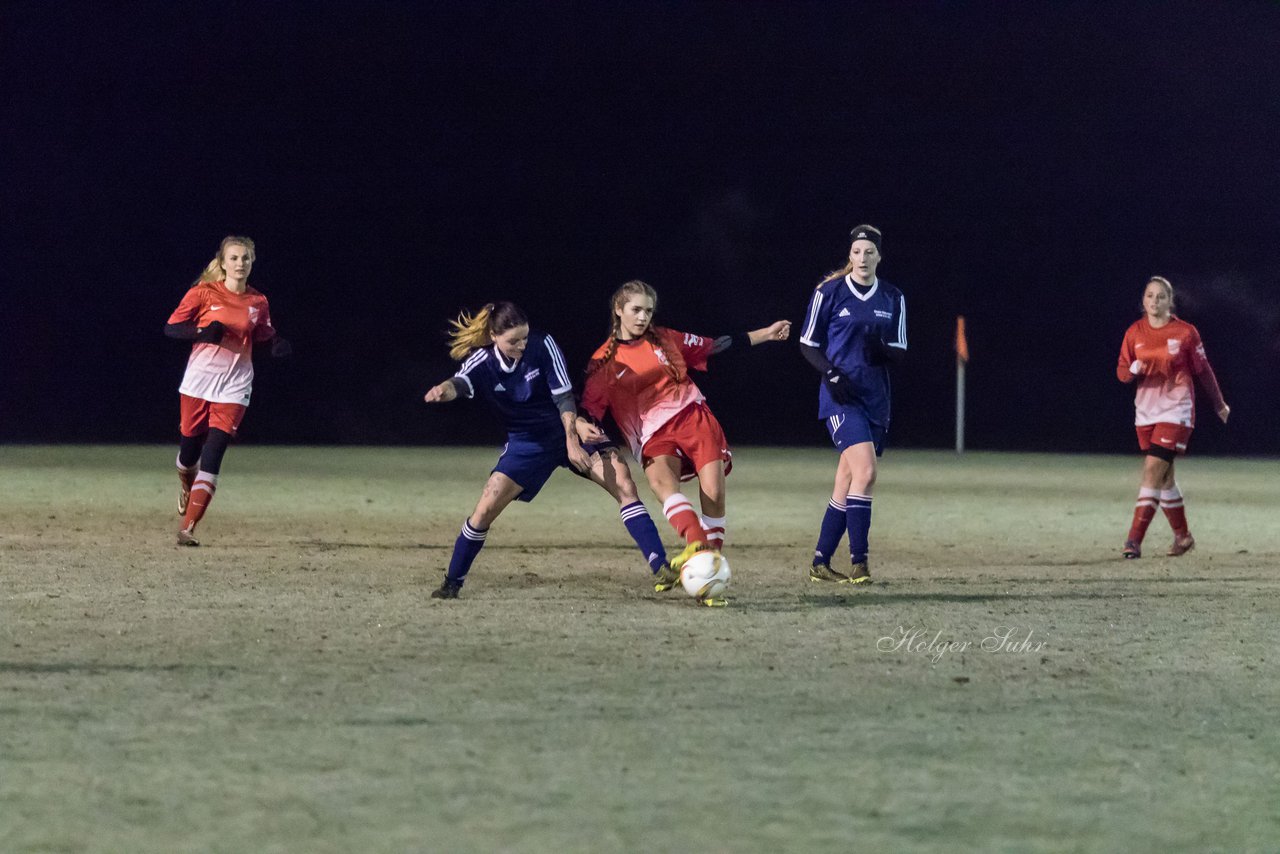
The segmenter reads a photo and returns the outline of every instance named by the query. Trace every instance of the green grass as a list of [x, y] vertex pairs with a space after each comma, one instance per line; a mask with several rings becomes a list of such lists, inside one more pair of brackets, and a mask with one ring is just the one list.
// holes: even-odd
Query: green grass
[[[1118, 560], [1138, 480], [1136, 458], [892, 452], [883, 461], [873, 528], [873, 586], [853, 591], [808, 583], [806, 569], [835, 464], [830, 451], [740, 448], [728, 486], [732, 606], [702, 609], [682, 594], [656, 594], [604, 491], [559, 473], [534, 504], [513, 506], [495, 525], [460, 601], [428, 600], [495, 455], [492, 449], [232, 448], [198, 549], [175, 549], [171, 447], [2, 447], [0, 456], [0, 851], [559, 851], [1277, 851], [1280, 840], [1275, 628], [1280, 492], [1273, 462], [1190, 458], [1177, 464], [1199, 548], [1178, 560], [1163, 558], [1169, 528], [1157, 518], [1142, 561]], [[922, 649], [894, 648], [893, 639], [917, 630]], [[1022, 649], [991, 650], [1004, 626]]]

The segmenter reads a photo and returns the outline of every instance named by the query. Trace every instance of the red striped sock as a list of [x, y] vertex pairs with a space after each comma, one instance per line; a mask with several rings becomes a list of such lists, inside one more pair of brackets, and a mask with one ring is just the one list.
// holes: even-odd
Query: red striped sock
[[1176, 537], [1185, 537], [1188, 533], [1183, 497], [1176, 483], [1171, 489], [1161, 491], [1159, 497], [1160, 505]]
[[1141, 543], [1145, 536], [1147, 529], [1155, 514], [1158, 502], [1159, 490], [1144, 487], [1140, 489], [1130, 530], [1127, 539], [1135, 543]]
[[707, 535], [708, 541], [715, 550], [722, 550], [726, 534], [725, 521], [725, 517], [714, 517], [702, 516], [700, 522]]
[[201, 472], [197, 475], [193, 484], [187, 509], [183, 521], [183, 527], [187, 530], [194, 530], [195, 525], [201, 520], [216, 490], [218, 475]]
[[696, 542], [708, 542], [708, 537], [701, 524], [698, 514], [694, 511], [691, 503], [684, 495], [677, 493], [668, 498], [664, 503], [663, 507], [664, 515], [682, 538], [691, 543]]

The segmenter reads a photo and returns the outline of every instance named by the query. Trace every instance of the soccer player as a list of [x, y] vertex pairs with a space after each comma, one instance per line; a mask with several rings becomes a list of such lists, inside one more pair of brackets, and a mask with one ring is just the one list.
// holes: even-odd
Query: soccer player
[[1142, 302], [1143, 316], [1133, 323], [1124, 335], [1117, 365], [1117, 376], [1122, 383], [1137, 382], [1135, 398], [1135, 422], [1139, 446], [1145, 455], [1140, 489], [1130, 529], [1121, 553], [1127, 560], [1141, 557], [1141, 544], [1158, 505], [1162, 507], [1173, 530], [1174, 540], [1166, 555], [1179, 556], [1193, 549], [1196, 542], [1188, 530], [1183, 497], [1174, 477], [1175, 457], [1185, 453], [1194, 425], [1195, 415], [1193, 374], [1208, 395], [1216, 413], [1225, 425], [1230, 413], [1195, 327], [1173, 315], [1174, 295], [1170, 281], [1155, 275], [1145, 285]]
[[473, 513], [463, 522], [442, 586], [431, 594], [433, 598], [456, 599], [485, 541], [492, 523], [513, 500], [531, 501], [558, 468], [566, 467], [602, 486], [619, 502], [621, 519], [655, 574], [668, 570], [665, 551], [653, 522], [640, 499], [626, 462], [600, 429], [578, 420], [572, 390], [561, 351], [550, 335], [531, 329], [526, 314], [511, 302], [490, 303], [474, 314], [463, 312], [452, 324], [450, 356], [463, 364], [454, 376], [430, 389], [425, 396], [426, 403], [444, 403], [460, 397], [482, 399], [503, 421], [508, 431], [508, 442], [489, 477]]
[[[876, 468], [890, 421], [890, 387], [888, 365], [901, 361], [907, 350], [905, 297], [897, 288], [876, 276], [881, 257], [882, 234], [876, 227], [861, 224], [852, 230], [847, 264], [823, 278], [810, 299], [800, 340], [802, 356], [824, 377], [819, 391], [819, 418], [824, 420], [839, 457], [832, 496], [822, 522], [810, 573], [813, 582], [869, 583], [869, 535]], [[831, 568], [832, 557], [847, 528], [852, 565], [847, 572]]]
[[[658, 301], [655, 289], [641, 281], [628, 281], [611, 297], [612, 331], [607, 341], [597, 349], [589, 364], [581, 409], [598, 422], [609, 410], [641, 464], [652, 490], [663, 503], [664, 514], [688, 545], [655, 580], [655, 590], [661, 592], [679, 585], [679, 568], [699, 550], [720, 550], [726, 535], [725, 479], [733, 462], [723, 430], [688, 373], [689, 369], [706, 370], [708, 357], [732, 346], [784, 340], [790, 335], [790, 321], [782, 320], [753, 331], [714, 339], [651, 325]], [[699, 480], [701, 517], [680, 490], [681, 482], [695, 477]], [[703, 604], [722, 604], [722, 600], [709, 600]]]
[[276, 357], [288, 356], [292, 347], [273, 328], [267, 298], [247, 282], [257, 254], [252, 239], [230, 235], [223, 239], [217, 252], [169, 318], [164, 331], [167, 337], [193, 342], [180, 389], [180, 444], [176, 463], [179, 481], [178, 511], [183, 517], [176, 544], [184, 546], [199, 546], [195, 531], [216, 491], [222, 459], [243, 418], [250, 399], [254, 372], [252, 360], [253, 343], [271, 342], [271, 354]]

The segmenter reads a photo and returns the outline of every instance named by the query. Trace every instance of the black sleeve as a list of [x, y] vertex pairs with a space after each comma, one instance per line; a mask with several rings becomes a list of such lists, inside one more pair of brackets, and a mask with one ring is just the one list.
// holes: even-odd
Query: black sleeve
[[724, 335], [720, 336], [715, 339], [709, 355], [716, 355], [725, 351], [733, 347], [746, 348], [750, 346], [750, 341], [749, 334], [745, 332], [740, 332], [729, 335]]
[[166, 324], [164, 330], [164, 335], [167, 337], [180, 340], [194, 340], [198, 331], [196, 323], [193, 321], [186, 322]]
[[894, 365], [903, 361], [906, 353], [905, 348], [890, 346], [877, 336], [868, 336], [867, 343], [867, 355], [869, 364], [875, 366], [890, 364]]
[[824, 375], [830, 370], [835, 366], [826, 358], [821, 348], [804, 344], [800, 344], [800, 348], [803, 358], [820, 374]]
[[576, 408], [574, 395], [571, 391], [567, 391], [560, 394], [553, 394], [553, 401], [556, 405], [560, 413], [576, 413]]

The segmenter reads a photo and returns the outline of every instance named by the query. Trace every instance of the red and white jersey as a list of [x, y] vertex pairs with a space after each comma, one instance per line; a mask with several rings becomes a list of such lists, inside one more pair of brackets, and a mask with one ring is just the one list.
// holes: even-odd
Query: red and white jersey
[[242, 294], [230, 292], [222, 281], [197, 284], [189, 289], [167, 323], [195, 322], [200, 328], [216, 320], [225, 325], [225, 332], [219, 344], [196, 342], [193, 346], [179, 390], [182, 394], [212, 402], [248, 405], [253, 382], [252, 342], [268, 340], [276, 334], [272, 326], [267, 298], [251, 286]]
[[[674, 379], [668, 369], [669, 360], [662, 349], [646, 338], [618, 342], [613, 358], [590, 373], [586, 381], [582, 397], [582, 409], [597, 420], [602, 419], [607, 409], [611, 412], [636, 458], [642, 458], [642, 449], [655, 432], [682, 410], [706, 399], [687, 373], [687, 368], [705, 371], [715, 339], [654, 326], [654, 331], [669, 352], [676, 355], [674, 366], [680, 379]], [[605, 357], [609, 346], [607, 342], [592, 355], [592, 363]]]
[[[1223, 398], [1197, 330], [1193, 325], [1174, 317], [1164, 327], [1154, 328], [1145, 316], [1130, 326], [1125, 333], [1117, 365], [1117, 376], [1123, 382], [1138, 381], [1135, 404], [1137, 426], [1165, 423], [1194, 427], [1195, 420], [1193, 376], [1198, 379], [1217, 411], [1223, 404]], [[1136, 377], [1130, 369], [1135, 361], [1144, 362], [1145, 370]]]

